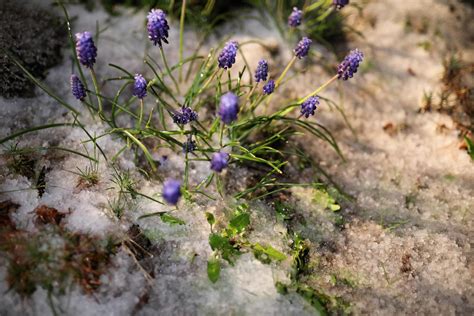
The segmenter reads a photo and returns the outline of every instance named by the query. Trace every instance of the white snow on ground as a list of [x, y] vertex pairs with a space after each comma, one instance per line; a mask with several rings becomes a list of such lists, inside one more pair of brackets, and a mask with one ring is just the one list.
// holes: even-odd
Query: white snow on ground
[[[474, 59], [473, 51], [466, 48], [459, 37], [460, 21], [445, 2], [432, 0], [399, 2], [392, 0], [368, 1], [361, 17], [353, 8], [345, 11], [351, 25], [362, 32], [366, 38], [351, 37], [347, 46], [365, 51], [367, 67], [352, 79], [329, 88], [321, 95], [342, 103], [356, 132], [355, 138], [336, 112], [330, 111], [323, 101], [315, 118], [333, 131], [348, 162], [343, 162], [325, 145], [309, 137], [304, 140], [306, 149], [320, 160], [323, 167], [342, 188], [355, 197], [355, 201], [344, 204], [342, 214], [347, 219], [343, 230], [334, 227], [325, 213], [311, 202], [311, 190], [293, 188], [291, 200], [308, 223], [303, 229], [310, 241], [313, 261], [320, 261], [314, 274], [307, 282], [351, 302], [353, 313], [398, 314], [468, 314], [474, 307], [472, 250], [470, 244], [473, 229], [474, 183], [473, 165], [466, 153], [458, 149], [457, 132], [449, 116], [436, 113], [416, 113], [424, 90], [436, 90], [442, 69], [441, 62], [446, 48], [462, 47], [464, 57]], [[224, 264], [220, 280], [214, 285], [206, 277], [206, 261], [211, 252], [208, 242], [210, 228], [203, 213], [211, 212], [220, 220], [227, 211], [222, 202], [210, 202], [201, 196], [192, 204], [183, 202], [172, 214], [185, 221], [186, 225], [171, 226], [156, 217], [137, 219], [144, 214], [170, 209], [143, 198], [118, 221], [110, 211], [107, 203], [117, 197], [117, 191], [112, 189], [113, 170], [100, 157], [99, 172], [101, 176], [98, 186], [82, 190], [77, 189], [78, 176], [70, 172], [90, 165], [86, 159], [59, 151], [41, 157], [41, 162], [48, 168], [46, 193], [40, 198], [35, 190], [22, 190], [32, 185], [28, 179], [9, 173], [4, 160], [0, 160], [1, 191], [0, 200], [10, 199], [21, 206], [12, 216], [18, 227], [33, 231], [34, 207], [46, 205], [68, 213], [65, 223], [68, 230], [102, 236], [126, 233], [129, 223], [138, 223], [153, 243], [152, 258], [147, 260], [155, 277], [149, 281], [128, 254], [122, 249], [114, 258], [109, 273], [102, 277], [103, 284], [93, 296], [85, 295], [77, 288], [58, 300], [58, 304], [66, 315], [129, 315], [136, 312], [142, 315], [220, 314], [311, 315], [315, 311], [299, 296], [278, 294], [274, 285], [276, 281], [288, 281], [288, 263], [263, 265], [250, 254], [240, 255], [234, 267]], [[146, 49], [158, 59], [158, 53], [148, 44], [144, 27], [145, 12], [126, 10], [118, 17], [110, 17], [101, 10], [87, 12], [80, 6], [69, 6], [70, 14], [77, 17], [73, 31], [94, 30], [96, 20], [107, 27], [99, 40], [98, 75], [103, 78], [118, 75], [107, 63], [117, 64], [132, 72], [147, 72], [142, 60]], [[20, 129], [56, 121], [73, 121], [58, 104], [39, 91], [36, 99], [0, 100], [0, 138]], [[284, 252], [289, 250], [284, 238], [286, 229], [263, 202], [252, 206], [252, 230], [248, 239], [254, 242], [265, 242]], [[65, 127], [24, 136], [20, 144], [24, 146], [60, 146], [82, 151], [87, 137], [82, 130]], [[64, 58], [64, 63], [50, 70], [46, 82], [57, 93], [83, 112], [81, 120], [91, 134], [101, 135], [106, 128], [89, 117], [69, 93], [70, 59]], [[50, 315], [46, 290], [38, 289], [30, 300], [23, 301], [12, 291], [1, 297], [0, 315]], [[282, 40], [277, 32], [260, 27], [258, 21], [253, 20], [234, 37], [241, 42], [256, 37], [271, 46], [280, 46], [280, 55], [269, 64], [272, 73], [277, 74], [291, 56], [291, 47], [279, 44]], [[274, 98], [273, 105], [283, 98], [304, 96], [331, 76], [315, 65], [298, 78], [290, 80]], [[160, 182], [148, 180], [137, 171], [131, 152], [117, 159], [121, 169], [130, 171], [139, 191], [159, 199]], [[183, 157], [159, 150], [154, 156], [170, 155], [162, 171], [164, 177], [179, 177], [183, 170]], [[406, 15], [427, 17], [429, 24], [428, 33], [405, 32]], [[255, 65], [262, 56], [270, 56], [260, 45], [251, 44], [241, 47], [250, 65]], [[98, 142], [109, 157], [115, 155], [125, 144], [115, 137], [105, 136]], [[165, 48], [171, 64], [177, 61], [178, 42], [177, 23], [172, 23], [169, 44]], [[207, 163], [196, 163], [190, 175], [196, 184], [208, 175]], [[383, 126], [388, 122], [404, 127], [394, 137], [384, 133]], [[355, 286], [333, 286], [332, 274], [352, 280]], [[194, 32], [187, 31], [184, 51], [192, 51], [196, 43]], [[432, 51], [426, 51], [417, 44], [427, 40], [434, 42]], [[150, 297], [140, 310], [134, 309], [146, 293]], [[201, 49], [205, 53], [221, 39], [215, 39]], [[0, 258], [0, 278], [4, 280], [7, 272]], [[108, 85], [104, 94], [112, 95], [116, 86]], [[445, 124], [449, 130], [441, 134], [436, 127]], [[334, 60], [319, 45], [314, 46], [329, 59]], [[8, 284], [1, 281], [0, 292], [6, 292]], [[438, 28], [443, 36], [435, 36]], [[239, 56], [237, 64], [244, 65]]]

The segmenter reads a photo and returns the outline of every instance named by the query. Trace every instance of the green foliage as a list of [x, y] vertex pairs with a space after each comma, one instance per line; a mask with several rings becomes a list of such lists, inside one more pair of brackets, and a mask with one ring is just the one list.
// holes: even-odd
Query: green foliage
[[474, 140], [469, 138], [470, 137], [464, 136], [464, 139], [466, 143], [467, 149], [467, 151], [472, 160], [474, 161]]
[[292, 280], [298, 281], [300, 276], [308, 271], [308, 266], [310, 258], [309, 254], [310, 250], [308, 244], [308, 242], [296, 233], [293, 237], [292, 252]]
[[236, 256], [240, 255], [240, 249], [239, 251], [240, 246], [228, 237], [213, 233], [209, 237], [209, 243], [212, 250], [218, 252], [222, 258], [228, 262], [232, 265], [234, 264]]
[[160, 215], [160, 219], [165, 223], [167, 223], [171, 225], [185, 225], [185, 221], [182, 220], [167, 213], [164, 213]]
[[320, 293], [310, 287], [301, 285], [297, 287], [296, 292], [299, 294], [306, 300], [315, 308], [319, 315], [323, 316], [328, 314], [327, 309], [326, 311], [325, 305], [329, 303], [329, 299], [328, 296], [327, 296], [322, 293]]
[[281, 261], [287, 259], [286, 255], [272, 247], [273, 246], [263, 246], [258, 243], [256, 243], [252, 245], [253, 252], [256, 258], [263, 262], [264, 263], [269, 263], [272, 261], [270, 260]]
[[[250, 224], [249, 208], [248, 204], [244, 203], [236, 206], [233, 215], [228, 224], [220, 233], [212, 232], [209, 237], [209, 243], [211, 248], [214, 252], [212, 258], [208, 260], [208, 271], [209, 279], [213, 282], [217, 282], [213, 279], [212, 279], [209, 270], [209, 263], [213, 261], [212, 269], [216, 269], [217, 264], [214, 261], [220, 258], [226, 260], [229, 264], [234, 265], [236, 258], [242, 253], [242, 249], [247, 249], [253, 252], [256, 258], [265, 263], [269, 263], [273, 260], [278, 261], [286, 260], [286, 255], [276, 249], [270, 245], [264, 246], [258, 243], [253, 244], [247, 241], [245, 234]], [[212, 227], [215, 222], [214, 216], [207, 216], [208, 220]], [[215, 272], [212, 277], [216, 278]], [[217, 278], [219, 275], [217, 272]]]
[[244, 230], [250, 223], [250, 215], [247, 213], [237, 214], [234, 218], [231, 219], [229, 223], [229, 227], [232, 231], [231, 235], [239, 234], [244, 231]]
[[332, 211], [339, 211], [341, 207], [340, 206], [336, 201], [334, 197], [332, 195], [338, 192], [334, 190], [327, 190], [323, 188], [315, 188], [314, 191], [313, 198], [313, 202], [325, 209], [328, 209]]
[[278, 218], [285, 221], [285, 220], [289, 220], [293, 218], [293, 211], [289, 206], [282, 202], [278, 200], [274, 203], [275, 210]]
[[[179, 61], [175, 64], [168, 64], [164, 51], [157, 48], [144, 57], [144, 62], [152, 76], [147, 79], [147, 98], [140, 100], [125, 93], [133, 83], [132, 72], [118, 65], [108, 64], [114, 72], [113, 78], [102, 78], [92, 69], [83, 69], [77, 58], [68, 14], [65, 6], [59, 1], [59, 5], [63, 8], [67, 23], [72, 57], [84, 84], [92, 80], [95, 89], [86, 88], [89, 97], [81, 102], [95, 120], [104, 124], [106, 130], [101, 136], [92, 136], [81, 122], [84, 113], [71, 105], [22, 66], [22, 62], [13, 56], [7, 55], [25, 74], [36, 85], [68, 111], [69, 121], [62, 123], [52, 123], [19, 131], [0, 140], [0, 144], [36, 131], [65, 126], [81, 129], [87, 136], [86, 142], [91, 142], [94, 146], [93, 162], [99, 164], [98, 153], [102, 154], [105, 163], [114, 169], [112, 182], [119, 197], [109, 203], [114, 214], [120, 219], [126, 209], [131, 209], [143, 198], [162, 204], [161, 198], [146, 195], [138, 191], [139, 186], [130, 170], [121, 170], [116, 163], [118, 157], [127, 151], [133, 153], [137, 170], [148, 179], [163, 180], [158, 172], [159, 165], [152, 153], [165, 149], [184, 156], [183, 195], [187, 202], [194, 203], [194, 195], [199, 194], [213, 200], [217, 199], [210, 190], [215, 189], [224, 201], [226, 196], [251, 200], [274, 196], [278, 193], [295, 186], [316, 187], [315, 201], [324, 207], [335, 211], [339, 209], [335, 196], [328, 190], [319, 190], [321, 184], [292, 182], [285, 173], [285, 169], [290, 166], [293, 154], [289, 151], [295, 138], [303, 134], [311, 135], [327, 143], [343, 159], [342, 153], [330, 131], [315, 120], [298, 116], [299, 108], [303, 100], [313, 94], [318, 94], [338, 77], [334, 76], [306, 97], [300, 96], [296, 99], [278, 98], [284, 102], [266, 107], [272, 98], [262, 94], [260, 88], [251, 80], [244, 83], [243, 78], [246, 71], [252, 79], [253, 65], [244, 65], [236, 77], [229, 71], [218, 68], [218, 55], [223, 42], [204, 56], [199, 55], [202, 42], [192, 51], [183, 56], [183, 33], [180, 34]], [[216, 282], [220, 274], [222, 259], [232, 265], [243, 250], [253, 251], [256, 257], [265, 262], [285, 260], [286, 255], [270, 245], [252, 244], [246, 238], [250, 228], [251, 211], [248, 204], [243, 203], [236, 206], [228, 220], [228, 224], [219, 226], [213, 214], [206, 212], [206, 218], [211, 228], [209, 244], [214, 253], [208, 263], [208, 275], [211, 282]], [[209, 162], [213, 154], [219, 151], [230, 152], [229, 170], [236, 166], [255, 170], [256, 181], [238, 192], [226, 192], [226, 173], [214, 173], [197, 184], [189, 177], [192, 161]], [[305, 24], [298, 30], [292, 31], [295, 36], [301, 31], [322, 42], [329, 33], [330, 21], [340, 21], [329, 0], [319, 0], [305, 7]], [[196, 19], [208, 25], [202, 36], [202, 41], [215, 24], [223, 16], [211, 16], [214, 10], [228, 9], [232, 6], [225, 2], [199, 1], [187, 3], [188, 7], [182, 7], [181, 21]], [[271, 13], [281, 27], [286, 24], [286, 19], [294, 4], [303, 8], [303, 1], [278, 1], [249, 1], [259, 8]], [[240, 101], [238, 119], [230, 124], [224, 124], [215, 113], [222, 95], [228, 92], [236, 94]], [[294, 270], [292, 279], [296, 280], [307, 271], [309, 248], [306, 241], [295, 236], [291, 254]], [[112, 157], [107, 157], [96, 141], [105, 136], [118, 137], [125, 145]], [[197, 112], [202, 108], [206, 115], [188, 124], [174, 123], [174, 115], [185, 106]], [[169, 4], [168, 11], [172, 17], [181, 7], [181, 3], [172, 1], [138, 1], [120, 1], [126, 4], [164, 7]], [[163, 222], [173, 225], [185, 225], [184, 221], [173, 216], [168, 212], [156, 212], [143, 215], [139, 220], [158, 215]], [[96, 176], [97, 164], [87, 169], [79, 170], [79, 176], [92, 183], [99, 181]], [[290, 220], [293, 214], [285, 205], [276, 204], [276, 211], [283, 220]], [[190, 153], [182, 153], [183, 144], [190, 139], [196, 141], [196, 149]], [[108, 89], [102, 88], [113, 80], [119, 88], [115, 94], [107, 96]], [[294, 62], [295, 58], [281, 72], [275, 94]], [[273, 113], [258, 114], [258, 107], [275, 109]], [[97, 26], [96, 43], [101, 35]], [[161, 54], [161, 62], [153, 59]], [[108, 4], [113, 4], [108, 0], [102, 0]], [[334, 102], [327, 101], [330, 107]]]
[[220, 261], [216, 259], [209, 259], [207, 265], [207, 272], [209, 280], [213, 283], [217, 282], [218, 278], [219, 279], [221, 267], [220, 265]]
[[208, 212], [206, 212], [205, 215], [206, 215], [206, 219], [209, 224], [211, 228], [211, 232], [212, 230], [212, 228], [216, 221], [214, 215], [212, 213]]

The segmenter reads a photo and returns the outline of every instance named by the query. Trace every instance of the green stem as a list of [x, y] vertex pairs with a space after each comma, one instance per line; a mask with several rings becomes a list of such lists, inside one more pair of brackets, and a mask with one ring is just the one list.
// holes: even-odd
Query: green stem
[[103, 108], [102, 103], [102, 99], [100, 95], [100, 91], [99, 86], [97, 80], [96, 74], [93, 68], [90, 68], [91, 75], [95, 89], [97, 97], [98, 103], [99, 116], [103, 117], [102, 116]]
[[[62, 9], [64, 13], [67, 28], [68, 32], [68, 36], [73, 56], [74, 63], [78, 69], [81, 80], [86, 90], [89, 90], [86, 79], [83, 72], [78, 59], [77, 54], [75, 47], [75, 43], [72, 31], [71, 23], [70, 20], [69, 15], [63, 2], [64, 1], [58, 0], [57, 2]], [[89, 101], [89, 104], [92, 104], [92, 99], [90, 95], [91, 94], [87, 94], [87, 97]], [[94, 116], [93, 110], [89, 108], [90, 113]]]
[[222, 149], [223, 141], [224, 125], [224, 124], [225, 123], [221, 122], [220, 131], [220, 139], [219, 144], [220, 142], [220, 146]]
[[138, 123], [138, 128], [141, 129], [143, 117], [144, 102], [143, 99], [140, 99], [140, 107]]
[[294, 56], [293, 57], [288, 64], [280, 76], [275, 82], [275, 87], [278, 87], [280, 83], [286, 75], [289, 70], [292, 66], [298, 57]]
[[183, 62], [183, 56], [184, 30], [184, 24], [186, 9], [186, 0], [183, 0], [182, 4], [180, 20], [180, 38], [179, 43], [180, 41], [179, 54], [180, 69], [179, 74], [179, 81], [182, 82], [182, 71], [183, 65], [182, 60]]
[[298, 104], [300, 104], [302, 103], [312, 96], [316, 95], [317, 94], [327, 87], [330, 84], [337, 79], [338, 79], [338, 75], [335, 75], [325, 83], [315, 90], [303, 98], [299, 100], [298, 99]]
[[212, 75], [204, 85], [198, 92], [198, 94], [201, 94], [207, 87], [210, 83], [215, 77], [220, 70], [222, 68], [218, 68]]
[[[248, 94], [244, 103], [239, 112], [243, 112], [244, 108], [246, 107], [247, 103], [249, 100], [251, 96], [254, 92], [258, 85], [258, 81], [252, 88]], [[252, 108], [252, 104], [251, 103], [250, 109]]]
[[161, 57], [162, 55], [163, 62], [167, 71], [171, 78], [176, 88], [177, 93], [180, 94], [180, 91], [179, 86], [176, 80], [172, 74], [171, 70], [169, 66], [162, 47], [160, 47]]
[[185, 180], [185, 186], [186, 190], [188, 190], [189, 180], [189, 166], [188, 153], [186, 150], [185, 155], [185, 172], [184, 176]]
[[[282, 73], [279, 77], [275, 82], [275, 89], [277, 89], [279, 87], [280, 83], [284, 78], [289, 70], [295, 62], [297, 58], [298, 57], [294, 56], [293, 57], [288, 64]], [[266, 104], [268, 105], [270, 102], [273, 96], [273, 94], [271, 94], [267, 99]]]

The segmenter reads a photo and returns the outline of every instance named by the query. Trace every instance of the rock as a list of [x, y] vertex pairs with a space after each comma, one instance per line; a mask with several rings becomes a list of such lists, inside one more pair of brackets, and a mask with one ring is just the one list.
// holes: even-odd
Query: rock
[[3, 51], [6, 50], [18, 57], [23, 64], [35, 77], [44, 78], [47, 69], [57, 64], [61, 59], [61, 47], [67, 42], [66, 29], [59, 18], [48, 12], [30, 5], [21, 4], [15, 1], [8, 0], [0, 2], [0, 14], [2, 18], [0, 21], [0, 51], [2, 51], [0, 58], [0, 96], [10, 98], [18, 96], [23, 97], [32, 97], [34, 94], [34, 85], [25, 75], [22, 70], [11, 62]]

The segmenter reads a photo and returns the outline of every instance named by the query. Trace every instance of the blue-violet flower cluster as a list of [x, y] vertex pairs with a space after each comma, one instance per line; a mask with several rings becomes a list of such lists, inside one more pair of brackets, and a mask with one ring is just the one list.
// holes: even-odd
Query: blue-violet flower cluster
[[211, 168], [213, 171], [220, 172], [225, 168], [227, 167], [229, 158], [229, 154], [225, 152], [217, 152], [213, 154], [211, 161]]
[[185, 106], [183, 106], [180, 110], [181, 112], [174, 113], [172, 117], [173, 117], [174, 124], [175, 123], [184, 125], [197, 120], [198, 116], [198, 114], [189, 107]]
[[82, 101], [86, 96], [86, 93], [85, 88], [83, 84], [77, 75], [73, 74], [72, 73], [70, 80], [72, 94], [73, 94], [75, 98]]
[[349, 0], [333, 0], [333, 4], [336, 8], [337, 9], [342, 9], [345, 5], [349, 4]]
[[227, 93], [221, 96], [220, 105], [218, 113], [221, 119], [225, 124], [229, 124], [237, 119], [237, 115], [239, 111], [238, 97], [234, 94], [231, 92], [227, 92]]
[[309, 52], [310, 46], [312, 42], [313, 41], [306, 37], [303, 37], [297, 45], [294, 50], [295, 56], [296, 56], [300, 59], [307, 56]]
[[238, 43], [235, 41], [228, 41], [222, 50], [218, 58], [218, 64], [220, 68], [227, 69], [231, 68], [235, 61], [236, 56], [238, 48]]
[[255, 74], [255, 78], [256, 82], [265, 81], [267, 80], [268, 74], [268, 64], [266, 60], [265, 59], [261, 59], [258, 63], [258, 65]]
[[163, 184], [162, 196], [165, 201], [169, 204], [174, 205], [176, 205], [179, 200], [181, 196], [181, 182], [173, 179], [167, 179]]
[[183, 153], [188, 153], [192, 152], [197, 149], [196, 142], [190, 137], [188, 137], [187, 142], [186, 140], [183, 144], [182, 150], [183, 148]]
[[147, 16], [147, 20], [148, 20], [147, 24], [148, 36], [155, 46], [158, 44], [162, 48], [162, 40], [164, 43], [168, 43], [167, 39], [169, 35], [168, 33], [169, 27], [166, 17], [166, 15], [163, 10], [159, 9], [152, 9]]
[[81, 64], [88, 68], [92, 68], [96, 61], [97, 53], [97, 49], [94, 43], [91, 33], [86, 31], [87, 32], [77, 33], [76, 36], [76, 50], [77, 56]]
[[357, 49], [351, 51], [350, 52], [339, 65], [337, 69], [338, 77], [338, 79], [348, 80], [348, 78], [352, 78], [355, 72], [356, 73], [357, 72], [359, 65], [363, 60], [364, 56], [362, 52]]
[[263, 93], [267, 95], [269, 95], [274, 92], [275, 86], [275, 81], [273, 80], [269, 80], [263, 87]]
[[300, 25], [301, 25], [303, 14], [302, 10], [300, 10], [296, 7], [294, 7], [292, 12], [288, 18], [288, 25], [291, 27], [296, 27]]
[[133, 93], [133, 95], [140, 99], [143, 99], [147, 94], [147, 83], [144, 77], [140, 74], [136, 74], [134, 78]]
[[301, 105], [301, 114], [307, 118], [311, 115], [311, 116], [314, 115], [316, 109], [319, 104], [319, 99], [317, 96], [313, 96], [309, 98]]

